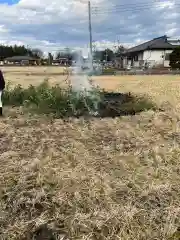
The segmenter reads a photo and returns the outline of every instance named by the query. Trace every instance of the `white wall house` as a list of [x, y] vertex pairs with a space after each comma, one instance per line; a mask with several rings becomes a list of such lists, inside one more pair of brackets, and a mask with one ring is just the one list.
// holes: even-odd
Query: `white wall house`
[[179, 40], [173, 40], [173, 44], [168, 40], [167, 36], [163, 36], [158, 38], [157, 38], [134, 47], [127, 50], [126, 54], [126, 58], [124, 60], [124, 65], [126, 66], [128, 65], [134, 67], [138, 67], [136, 68], [143, 67], [146, 63], [150, 68], [153, 67], [169, 67], [169, 55], [173, 50], [180, 42]]

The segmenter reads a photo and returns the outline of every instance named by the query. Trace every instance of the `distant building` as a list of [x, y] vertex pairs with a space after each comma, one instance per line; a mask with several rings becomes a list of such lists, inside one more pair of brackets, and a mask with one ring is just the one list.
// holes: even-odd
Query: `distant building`
[[69, 64], [69, 59], [67, 58], [59, 58], [57, 59], [52, 61], [52, 65], [58, 65], [65, 66]]
[[169, 56], [172, 51], [179, 45], [180, 45], [180, 40], [170, 39], [165, 35], [146, 42], [136, 46], [129, 49], [125, 52], [125, 56], [123, 59], [123, 64], [124, 68], [126, 66], [137, 67], [137, 68], [145, 66], [152, 67], [169, 67]]
[[39, 59], [34, 58], [29, 56], [12, 56], [14, 57], [9, 57], [5, 59], [4, 58], [4, 63], [10, 65], [38, 65], [39, 63]]

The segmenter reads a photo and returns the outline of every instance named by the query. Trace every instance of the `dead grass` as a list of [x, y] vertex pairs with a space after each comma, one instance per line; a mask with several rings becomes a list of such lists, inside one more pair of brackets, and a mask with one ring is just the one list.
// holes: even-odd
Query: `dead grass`
[[0, 239], [5, 240], [29, 240], [33, 239], [40, 240], [62, 239], [113, 240], [150, 240], [180, 240], [180, 235], [178, 231], [180, 227], [180, 207], [179, 203], [180, 195], [180, 167], [179, 163], [180, 151], [180, 113], [179, 109], [180, 91], [178, 87], [180, 83], [177, 77], [154, 76], [143, 79], [136, 76], [137, 80], [124, 77], [118, 81], [117, 76], [109, 82], [105, 79], [99, 79], [99, 83], [114, 90], [131, 91], [138, 93], [146, 93], [163, 106], [166, 112], [158, 112], [148, 111], [132, 117], [124, 117], [112, 119], [69, 119], [69, 121], [55, 120], [49, 118], [22, 114], [22, 109], [6, 109], [5, 116], [0, 122]]
[[62, 75], [64, 68], [62, 67], [53, 66], [51, 67], [45, 66], [47, 67], [41, 66], [43, 67], [20, 67], [16, 66], [18, 67], [1, 67], [1, 69], [3, 72], [7, 81], [8, 81], [15, 85], [18, 84], [20, 84], [25, 87], [29, 86], [30, 84], [37, 85], [39, 85], [43, 80], [48, 78], [51, 83], [54, 84], [60, 83], [61, 84], [65, 83], [66, 76], [62, 76]]

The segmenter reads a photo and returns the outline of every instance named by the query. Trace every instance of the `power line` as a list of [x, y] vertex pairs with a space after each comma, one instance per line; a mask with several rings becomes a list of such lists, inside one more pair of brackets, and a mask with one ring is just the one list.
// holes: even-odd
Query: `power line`
[[[133, 13], [143, 10], [152, 10], [153, 8], [150, 9], [150, 6], [143, 6], [145, 7], [141, 7], [129, 9], [115, 9], [110, 11], [110, 10], [103, 11], [93, 12], [92, 11], [92, 15], [98, 15], [114, 13], [120, 13], [129, 12]], [[176, 4], [177, 7], [180, 6], [180, 4]]]
[[[156, 9], [162, 11], [166, 12], [164, 11], [170, 10], [170, 7], [176, 7], [180, 6], [180, 1], [178, 0], [174, 3], [172, 5], [167, 2], [163, 2], [159, 0], [152, 0], [151, 2], [147, 3], [142, 2], [138, 4], [119, 4], [111, 6], [108, 10], [107, 6], [106, 9], [102, 7], [103, 8], [93, 6], [92, 9], [92, 15], [98, 15], [112, 13], [123, 13], [127, 12], [136, 13], [139, 11], [148, 10], [148, 11], [152, 10], [156, 10]], [[114, 27], [106, 28], [103, 27], [103, 31], [107, 33], [112, 31], [113, 32]], [[94, 26], [94, 29], [96, 29], [96, 23]], [[121, 30], [127, 28], [123, 27], [125, 28], [121, 28]], [[152, 6], [152, 3], [156, 4]], [[157, 7], [161, 7], [162, 8], [159, 8]], [[142, 23], [141, 25], [143, 25]], [[98, 25], [97, 27], [99, 27]], [[176, 11], [177, 13], [177, 10]]]
[[[105, 9], [93, 10], [92, 13], [94, 15], [104, 14], [111, 13], [117, 13], [130, 12], [134, 12], [142, 10], [150, 9], [154, 9], [154, 8], [159, 6], [160, 7], [162, 6], [162, 2], [157, 2], [156, 6], [152, 7], [152, 4], [146, 3], [148, 4], [142, 4], [138, 6], [139, 5], [131, 5], [131, 7], [127, 8], [128, 7], [124, 8], [126, 7], [123, 8], [117, 7], [113, 9], [114, 8], [110, 9]], [[180, 3], [176, 3], [172, 6], [180, 6]], [[168, 6], [164, 6], [163, 9], [170, 7]]]
[[[109, 7], [113, 9], [113, 8], [118, 9], [116, 8], [121, 8], [121, 10], [124, 6], [125, 8], [130, 7], [134, 7], [138, 6], [145, 5], [145, 4], [144, 2], [138, 2], [140, 3], [135, 3], [119, 4], [115, 4], [108, 7], [109, 9]], [[170, 2], [162, 2], [162, 0], [151, 0], [151, 2], [147, 3], [146, 4], [151, 5], [154, 3], [154, 4], [156, 3], [165, 4]], [[96, 6], [92, 6], [92, 10], [102, 10], [102, 7]], [[176, 0], [176, 2], [179, 2], [179, 0]], [[175, 2], [174, 4], [176, 4]]]
[[[107, 11], [100, 12], [96, 13], [97, 12], [92, 12], [92, 15], [96, 16], [97, 15], [109, 14], [118, 13], [126, 13], [127, 12], [136, 13], [143, 10], [150, 10], [149, 7], [142, 7], [144, 8], [139, 8], [127, 9], [121, 10]], [[178, 7], [180, 6], [180, 4], [177, 4], [179, 5], [175, 5]], [[152, 11], [152, 8], [151, 9]]]

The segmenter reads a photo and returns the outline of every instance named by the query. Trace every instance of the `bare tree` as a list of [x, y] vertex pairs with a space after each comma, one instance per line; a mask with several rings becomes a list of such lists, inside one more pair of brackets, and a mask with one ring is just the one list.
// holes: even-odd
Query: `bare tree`
[[120, 45], [117, 47], [116, 56], [122, 56], [125, 52], [127, 49], [128, 48], [126, 48], [122, 45]]

